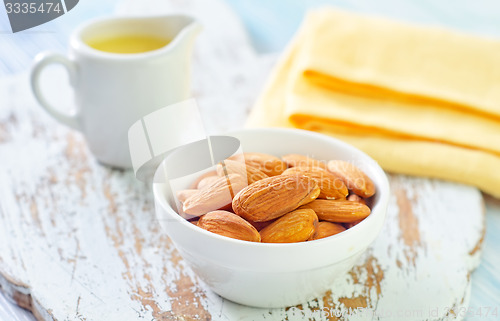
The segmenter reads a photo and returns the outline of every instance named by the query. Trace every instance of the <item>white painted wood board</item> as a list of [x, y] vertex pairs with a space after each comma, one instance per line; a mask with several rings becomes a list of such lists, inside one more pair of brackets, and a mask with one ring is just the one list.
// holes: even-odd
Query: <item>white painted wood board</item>
[[[336, 314], [350, 320], [461, 320], [470, 297], [470, 273], [478, 265], [485, 225], [481, 194], [475, 188], [434, 180], [391, 175], [392, 194], [386, 223], [379, 238], [348, 274], [339, 277], [325, 296], [297, 307], [285, 309], [258, 309], [241, 306], [222, 299], [207, 288], [186, 265], [156, 221], [150, 187], [136, 180], [131, 172], [112, 170], [98, 164], [90, 154], [80, 134], [64, 128], [44, 114], [30, 95], [27, 74], [5, 81], [0, 88], [0, 274], [0, 286], [5, 293], [19, 304], [32, 310], [39, 320], [305, 320], [336, 320]], [[126, 2], [120, 12], [149, 13], [187, 11], [198, 16], [205, 26], [205, 31], [199, 39], [194, 58], [194, 90], [210, 133], [219, 133], [242, 126], [247, 113], [272, 64], [272, 59], [255, 55], [246, 39], [239, 22], [223, 3], [216, 1], [149, 1]], [[220, 13], [217, 17], [205, 15], [208, 6]], [[364, 314], [349, 312], [349, 308], [367, 308]]]

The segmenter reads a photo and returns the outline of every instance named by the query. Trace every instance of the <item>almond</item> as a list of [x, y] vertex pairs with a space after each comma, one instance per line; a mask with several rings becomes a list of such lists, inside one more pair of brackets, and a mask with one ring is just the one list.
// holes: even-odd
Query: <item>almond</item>
[[197, 189], [200, 182], [202, 180], [207, 177], [213, 176], [217, 177], [217, 172], [214, 170], [207, 172], [203, 174], [194, 181], [189, 187], [189, 189]]
[[190, 219], [196, 218], [199, 216], [197, 215], [192, 215], [186, 214], [183, 210], [182, 204], [181, 206], [177, 207], [177, 213], [183, 218], [187, 220], [192, 220]]
[[267, 154], [261, 153], [246, 153], [242, 154], [238, 154], [231, 157], [228, 159], [243, 162], [261, 171], [269, 176], [273, 176], [280, 175], [288, 166], [279, 158], [275, 156]]
[[256, 168], [244, 163], [228, 159], [222, 162], [217, 165], [217, 173], [219, 177], [224, 176], [228, 174], [237, 174], [243, 177], [246, 177], [249, 185], [257, 181], [269, 177], [264, 173]]
[[181, 203], [181, 205], [177, 207], [178, 211], [178, 214], [182, 217], [188, 220], [195, 218], [197, 219], [199, 215], [190, 215], [184, 212], [182, 204], [189, 198], [198, 193], [200, 191], [196, 189], [190, 189], [188, 190], [182, 190], [177, 192], [176, 194], [177, 198]]
[[202, 216], [198, 221], [197, 226], [213, 233], [232, 238], [252, 242], [260, 242], [261, 238], [259, 232], [249, 223], [237, 215], [226, 211], [212, 211]]
[[328, 163], [328, 170], [333, 173], [340, 177], [344, 182], [348, 189], [353, 191], [356, 194], [362, 197], [367, 198], [375, 194], [375, 186], [370, 178], [362, 171], [357, 167], [349, 162], [338, 160], [333, 160]]
[[317, 167], [293, 167], [284, 171], [282, 175], [304, 175], [316, 181], [321, 190], [320, 194], [317, 198], [326, 199], [345, 199], [348, 194], [348, 189], [340, 178], [333, 174], [321, 168]]
[[219, 176], [208, 176], [199, 181], [197, 188], [199, 189], [203, 189], [207, 187], [212, 185], [214, 182], [218, 180]]
[[262, 242], [271, 243], [287, 243], [302, 242], [308, 240], [315, 231], [315, 227], [318, 222], [318, 218], [314, 211], [309, 209], [299, 209], [284, 215], [271, 224], [260, 231]]
[[182, 203], [184, 203], [186, 200], [187, 199], [197, 193], [198, 193], [198, 190], [196, 189], [188, 189], [186, 190], [181, 190], [176, 193], [176, 196], [178, 200]]
[[306, 176], [299, 176], [279, 175], [260, 180], [242, 189], [233, 199], [232, 206], [235, 213], [248, 220], [256, 222], [261, 222], [268, 221], [281, 216], [297, 208], [314, 200], [320, 193], [320, 189], [315, 181]]
[[357, 221], [348, 223], [343, 223], [343, 224], [347, 230], [348, 229], [351, 228], [356, 225], [360, 223], [363, 220], [361, 220]]
[[346, 200], [328, 200], [318, 199], [303, 206], [300, 208], [306, 208], [314, 210], [320, 220], [338, 223], [348, 223], [357, 221], [366, 218], [370, 213], [370, 208], [363, 204]]
[[283, 161], [285, 162], [288, 167], [319, 167], [323, 169], [327, 169], [327, 165], [323, 162], [307, 156], [296, 154], [289, 154], [282, 157]]
[[246, 220], [259, 231], [266, 227], [275, 221], [276, 220], [272, 220], [263, 222], [257, 222]]
[[313, 234], [308, 240], [315, 240], [331, 236], [339, 233], [346, 230], [346, 229], [343, 225], [329, 222], [322, 221], [317, 224], [315, 231]]
[[355, 194], [352, 194], [347, 197], [347, 200], [352, 201], [358, 202], [363, 204], [366, 205], [366, 201], [361, 197]]
[[235, 174], [230, 174], [226, 177], [220, 177], [210, 185], [205, 187], [195, 194], [187, 199], [183, 204], [183, 209], [184, 213], [192, 215], [201, 215], [216, 210], [231, 206], [234, 195], [247, 186], [246, 180], [242, 177]]

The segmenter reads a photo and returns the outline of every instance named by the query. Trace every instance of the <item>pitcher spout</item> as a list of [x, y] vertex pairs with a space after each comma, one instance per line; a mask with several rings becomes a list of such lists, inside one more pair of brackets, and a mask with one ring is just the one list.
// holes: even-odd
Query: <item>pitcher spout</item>
[[201, 32], [202, 28], [201, 24], [197, 20], [192, 17], [185, 15], [170, 15], [168, 16], [164, 16], [163, 27], [164, 32], [170, 37], [171, 41], [167, 48], [172, 50], [179, 51], [183, 51], [187, 53], [192, 48], [197, 35]]
[[187, 46], [191, 46], [193, 45], [196, 38], [201, 31], [202, 29], [202, 25], [196, 20], [192, 18], [191, 17], [192, 21], [189, 24], [184, 27], [179, 33], [176, 38], [178, 38], [179, 42], [182, 43]]
[[191, 47], [196, 37], [202, 29], [201, 25], [197, 20], [190, 16], [182, 14], [176, 14], [172, 15], [165, 15], [119, 18], [125, 21], [123, 29], [128, 30], [132, 34], [143, 34], [152, 35], [166, 39], [170, 42], [165, 47], [156, 53], [165, 53], [175, 51], [187, 50]]

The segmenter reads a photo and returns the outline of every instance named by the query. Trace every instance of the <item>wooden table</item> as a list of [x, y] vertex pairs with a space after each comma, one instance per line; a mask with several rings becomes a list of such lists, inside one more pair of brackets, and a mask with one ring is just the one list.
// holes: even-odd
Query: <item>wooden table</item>
[[[437, 317], [452, 320], [461, 319], [470, 299], [471, 272], [478, 263], [483, 242], [484, 226], [481, 195], [476, 189], [444, 182], [391, 175], [393, 194], [385, 229], [375, 244], [351, 272], [339, 278], [325, 297], [294, 308], [266, 310], [243, 307], [221, 299], [206, 288], [185, 264], [157, 224], [152, 206], [150, 187], [135, 180], [132, 173], [112, 170], [98, 165], [89, 153], [81, 136], [57, 124], [42, 112], [30, 96], [26, 73], [0, 82], [0, 106], [8, 106], [0, 110], [0, 152], [3, 158], [0, 174], [0, 283], [5, 293], [19, 304], [33, 310], [39, 320], [116, 320], [159, 319], [272, 320], [335, 319], [334, 314], [349, 313], [348, 308], [365, 307], [383, 319], [403, 313], [408, 320], [422, 320]], [[238, 21], [223, 3], [193, 1], [188, 3], [171, 2], [179, 9], [186, 10], [200, 17], [206, 28], [196, 50], [194, 90], [211, 134], [242, 126], [247, 112], [275, 58], [257, 56], [248, 43]], [[153, 1], [129, 2], [118, 9], [122, 12], [151, 12], [169, 10], [168, 3]], [[489, 200], [489, 207], [499, 206], [495, 201]], [[216, 17], [206, 12], [218, 12]], [[454, 307], [452, 313], [444, 309]], [[362, 320], [367, 315], [356, 315]], [[493, 287], [485, 292], [499, 290]]]

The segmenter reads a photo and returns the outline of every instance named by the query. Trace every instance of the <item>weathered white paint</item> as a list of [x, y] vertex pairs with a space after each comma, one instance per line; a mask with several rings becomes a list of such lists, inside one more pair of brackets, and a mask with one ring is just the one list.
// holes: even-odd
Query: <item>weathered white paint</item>
[[[232, 320], [335, 320], [330, 311], [345, 315], [350, 307], [366, 307], [378, 315], [373, 319], [412, 320], [462, 320], [461, 307], [467, 307], [470, 293], [470, 273], [478, 264], [484, 230], [484, 220], [481, 195], [476, 189], [446, 182], [400, 176], [391, 176], [393, 193], [384, 230], [373, 246], [350, 273], [339, 278], [326, 296], [290, 309], [256, 309], [237, 305], [222, 299], [206, 288], [186, 265], [157, 223], [154, 213], [150, 188], [134, 178], [132, 173], [113, 170], [100, 166], [89, 153], [80, 134], [62, 127], [43, 113], [29, 93], [27, 75], [21, 75], [0, 85], [0, 107], [0, 127], [0, 283], [2, 290], [19, 303], [33, 310], [39, 320]], [[139, 13], [160, 13], [186, 10], [198, 16], [205, 26], [196, 51], [194, 70], [194, 88], [210, 133], [222, 132], [241, 126], [270, 65], [270, 59], [255, 56], [237, 20], [220, 1], [165, 1], [128, 1], [120, 11]], [[372, 319], [365, 314], [350, 314], [349, 320]], [[219, 12], [218, 16], [205, 16], [206, 5]], [[452, 306], [456, 315], [444, 311]]]

